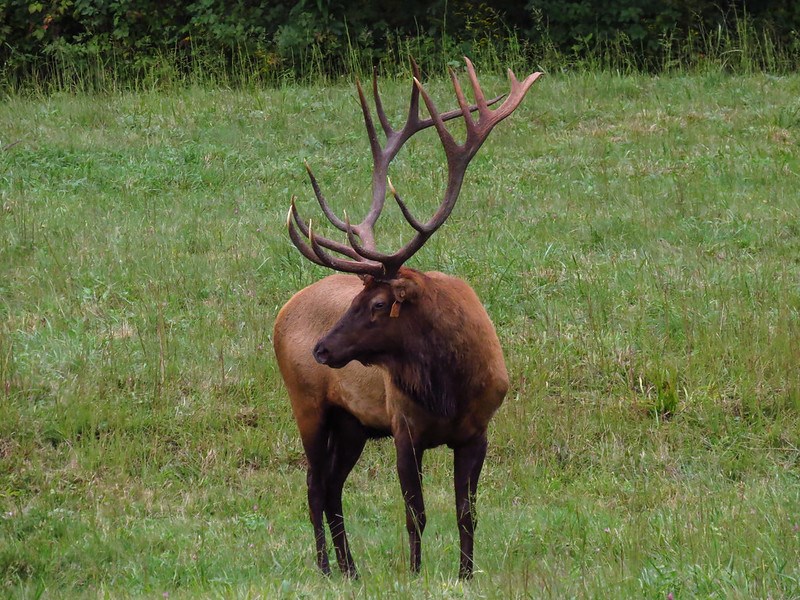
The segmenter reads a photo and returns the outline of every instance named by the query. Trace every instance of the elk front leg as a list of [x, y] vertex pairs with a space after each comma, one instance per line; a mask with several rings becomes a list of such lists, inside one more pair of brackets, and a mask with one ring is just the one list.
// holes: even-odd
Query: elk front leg
[[425, 527], [426, 521], [422, 491], [422, 464], [423, 446], [415, 444], [410, 431], [404, 430], [394, 434], [397, 457], [397, 469], [406, 510], [406, 527], [409, 535], [410, 563], [411, 570], [416, 573], [420, 571], [421, 561], [421, 537]]
[[460, 558], [459, 577], [463, 579], [471, 578], [473, 573], [474, 530], [476, 526], [475, 503], [478, 481], [487, 450], [487, 440], [485, 434], [465, 445], [454, 448], [454, 477], [456, 512], [460, 542]]
[[325, 496], [325, 488], [324, 475], [319, 467], [309, 465], [307, 473], [307, 483], [308, 493], [309, 515], [313, 526], [316, 551], [316, 561], [319, 569], [326, 575], [330, 575], [330, 570], [323, 519], [323, 515]]
[[333, 454], [326, 489], [326, 498], [325, 511], [331, 533], [339, 567], [344, 575], [351, 578], [358, 578], [358, 573], [352, 557], [346, 533], [342, 505], [342, 492], [345, 481], [362, 453], [367, 437], [365, 430], [355, 418], [348, 414], [342, 413], [332, 427], [332, 446]]
[[301, 435], [308, 463], [307, 474], [307, 489], [309, 513], [314, 532], [317, 566], [326, 575], [331, 575], [327, 550], [323, 516], [326, 497], [326, 480], [329, 467], [327, 453], [327, 444], [328, 430], [323, 421], [301, 428]]

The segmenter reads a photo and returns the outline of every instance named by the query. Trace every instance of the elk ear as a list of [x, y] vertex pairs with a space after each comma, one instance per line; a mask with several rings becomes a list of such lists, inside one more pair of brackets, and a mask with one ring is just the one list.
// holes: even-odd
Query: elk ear
[[395, 318], [399, 316], [401, 306], [403, 302], [415, 302], [419, 296], [420, 292], [418, 283], [410, 278], [402, 277], [391, 280], [390, 285], [394, 298], [394, 302], [391, 308], [390, 317]]
[[398, 303], [409, 302], [415, 302], [419, 295], [419, 285], [411, 279], [403, 277], [391, 281], [391, 286], [395, 301]]

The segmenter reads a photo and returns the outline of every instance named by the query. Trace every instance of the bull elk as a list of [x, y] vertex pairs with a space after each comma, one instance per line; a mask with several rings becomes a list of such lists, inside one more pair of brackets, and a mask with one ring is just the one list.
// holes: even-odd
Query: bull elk
[[[460, 543], [460, 578], [470, 578], [473, 572], [474, 506], [478, 480], [487, 450], [487, 424], [504, 399], [509, 383], [501, 347], [492, 323], [474, 291], [464, 281], [438, 272], [423, 273], [403, 266], [447, 219], [455, 205], [468, 165], [495, 125], [513, 112], [541, 73], [533, 73], [520, 83], [509, 69], [510, 92], [499, 107], [489, 108], [504, 98], [486, 101], [470, 60], [465, 61], [475, 103], [469, 106], [455, 73], [450, 73], [459, 108], [440, 114], [422, 84], [416, 63], [407, 122], [398, 131], [390, 126], [373, 76], [375, 111], [386, 138], [382, 146], [362, 87], [357, 88], [373, 158], [372, 204], [364, 220], [356, 225], [332, 212], [310, 168], [306, 165], [314, 193], [325, 216], [347, 239], [348, 244], [317, 235], [310, 222], [302, 220], [293, 197], [287, 220], [290, 239], [306, 259], [344, 274], [333, 274], [296, 293], [279, 312], [274, 327], [274, 347], [307, 458], [308, 504], [315, 537], [317, 566], [327, 575], [330, 571], [323, 517], [327, 519], [339, 567], [346, 576], [358, 576], [348, 543], [342, 511], [342, 488], [369, 438], [392, 435], [396, 449], [397, 470], [405, 505], [412, 572], [420, 570], [421, 538], [426, 522], [421, 483], [423, 451], [445, 444], [454, 450], [455, 503]], [[388, 178], [388, 166], [409, 137], [433, 125], [446, 152], [447, 184], [442, 204], [428, 222], [416, 220]], [[384, 254], [375, 247], [374, 226], [384, 206], [388, 188], [415, 235], [394, 254]], [[462, 116], [467, 138], [459, 145], [447, 130], [444, 122]], [[430, 117], [421, 119], [418, 109], [421, 94]]]

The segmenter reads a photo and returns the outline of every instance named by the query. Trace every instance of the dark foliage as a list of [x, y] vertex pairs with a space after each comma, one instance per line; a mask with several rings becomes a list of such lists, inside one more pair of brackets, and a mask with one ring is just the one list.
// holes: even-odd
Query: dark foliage
[[528, 36], [545, 30], [551, 43], [560, 49], [578, 52], [592, 49], [607, 43], [624, 41], [636, 51], [644, 67], [667, 51], [675, 51], [694, 38], [701, 38], [719, 31], [734, 33], [741, 22], [755, 26], [760, 31], [767, 31], [776, 44], [786, 46], [797, 45], [797, 35], [800, 28], [800, 4], [792, 0], [769, 0], [747, 3], [742, 0], [664, 0], [657, 2], [646, 0], [529, 0], [526, 8], [537, 24], [533, 30], [528, 30]]
[[742, 1], [674, 0], [655, 2], [644, 0], [529, 0], [525, 3], [506, 0], [437, 0], [429, 3], [418, 0], [302, 0], [290, 2], [200, 0], [173, 3], [151, 0], [0, 0], [0, 71], [9, 81], [34, 76], [46, 79], [65, 66], [110, 68], [124, 76], [140, 74], [168, 55], [179, 68], [189, 69], [195, 60], [213, 58], [229, 69], [237, 60], [264, 76], [303, 75], [299, 71], [313, 62], [317, 73], [334, 74], [348, 70], [355, 55], [362, 64], [396, 59], [407, 40], [417, 40], [417, 49], [428, 56], [450, 52], [471, 54], [479, 45], [501, 47], [513, 37], [523, 49], [549, 48], [562, 55], [579, 57], [609, 43], [624, 42], [641, 68], [657, 68], [664, 53], [676, 46], [744, 19], [759, 31], [766, 30], [778, 46], [797, 49], [800, 26], [800, 4], [792, 0], [767, 0], [751, 5]]

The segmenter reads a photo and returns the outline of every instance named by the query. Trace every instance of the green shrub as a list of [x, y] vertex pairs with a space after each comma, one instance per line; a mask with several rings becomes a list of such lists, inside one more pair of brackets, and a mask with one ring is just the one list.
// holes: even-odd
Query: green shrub
[[15, 87], [40, 81], [58, 88], [138, 84], [150, 85], [178, 77], [209, 77], [237, 82], [255, 79], [269, 82], [337, 76], [347, 72], [368, 73], [375, 63], [402, 70], [406, 54], [413, 53], [424, 67], [440, 68], [466, 54], [481, 59], [491, 67], [518, 61], [596, 68], [661, 70], [702, 65], [709, 60], [725, 66], [787, 71], [796, 67], [800, 46], [800, 6], [789, 0], [776, 0], [751, 8], [739, 2], [672, 0], [660, 3], [614, 0], [528, 0], [527, 4], [505, 0], [438, 0], [434, 2], [388, 0], [379, 4], [366, 0], [303, 0], [288, 2], [198, 0], [187, 3], [164, 3], [151, 0], [0, 0], [0, 74], [6, 86]]

